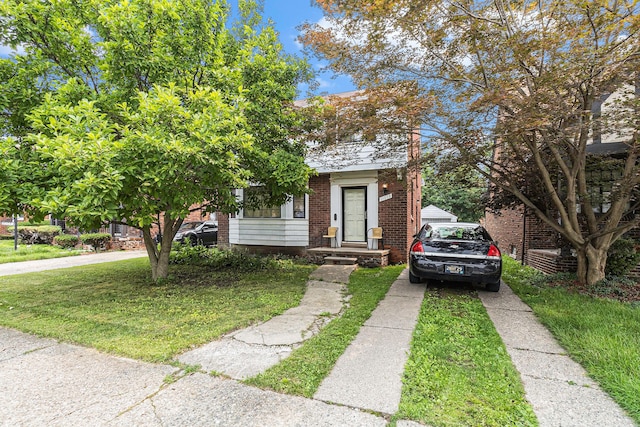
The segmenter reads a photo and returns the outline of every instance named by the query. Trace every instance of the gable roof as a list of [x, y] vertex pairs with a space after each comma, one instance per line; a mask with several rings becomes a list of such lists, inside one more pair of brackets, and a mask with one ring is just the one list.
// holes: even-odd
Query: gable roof
[[442, 221], [451, 222], [457, 222], [457, 216], [451, 213], [437, 207], [433, 205], [429, 205], [421, 210], [421, 218], [427, 222], [444, 222]]

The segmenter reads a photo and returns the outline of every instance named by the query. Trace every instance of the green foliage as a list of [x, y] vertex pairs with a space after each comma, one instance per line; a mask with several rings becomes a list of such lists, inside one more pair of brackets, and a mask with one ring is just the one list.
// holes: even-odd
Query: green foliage
[[478, 174], [468, 167], [458, 165], [452, 170], [443, 169], [438, 171], [430, 167], [424, 167], [423, 172], [424, 184], [422, 188], [422, 206], [434, 205], [457, 216], [459, 221], [470, 222], [477, 222], [484, 214], [485, 208], [482, 198], [486, 191], [486, 183], [484, 186]]
[[92, 246], [93, 250], [97, 252], [97, 251], [102, 250], [106, 250], [108, 244], [111, 240], [111, 235], [107, 233], [87, 233], [80, 236], [81, 243]]
[[613, 243], [608, 252], [605, 270], [606, 275], [623, 276], [637, 266], [640, 261], [640, 252], [638, 249], [638, 242], [631, 239], [624, 238], [620, 238]]
[[79, 237], [75, 235], [65, 234], [60, 234], [55, 237], [53, 241], [53, 245], [59, 246], [63, 248], [72, 248], [76, 246], [80, 241]]
[[173, 249], [170, 256], [170, 264], [205, 266], [215, 271], [230, 269], [234, 271], [247, 272], [263, 271], [269, 269], [276, 269], [281, 268], [283, 263], [292, 263], [292, 260], [284, 260], [276, 256], [259, 255], [251, 254], [246, 251], [241, 250], [210, 248], [200, 245], [182, 245], [178, 244]]
[[[162, 0], [134, 0], [127, 2], [70, 1], [49, 2], [8, 0], [1, 3], [0, 44], [22, 48], [15, 56], [0, 64], [0, 74], [14, 79], [0, 85], [0, 100], [15, 124], [6, 124], [4, 133], [13, 137], [0, 140], [0, 180], [11, 185], [0, 187], [0, 212], [14, 212], [29, 208], [61, 217], [84, 229], [95, 229], [113, 220], [123, 221], [147, 234], [160, 213], [164, 213], [165, 251], [171, 247], [171, 237], [193, 204], [202, 204], [202, 211], [235, 212], [239, 207], [233, 190], [253, 182], [268, 187], [272, 204], [282, 204], [289, 194], [304, 194], [311, 171], [304, 163], [302, 146], [289, 135], [301, 120], [293, 105], [297, 83], [309, 79], [307, 63], [284, 54], [271, 24], [262, 20], [258, 2], [241, 2], [242, 13], [233, 31], [227, 28], [232, 12], [226, 1], [167, 2]], [[166, 256], [150, 252], [154, 274], [159, 263], [167, 263]], [[29, 103], [20, 102], [28, 89], [34, 91]], [[24, 91], [14, 90], [10, 84], [25, 81]]]
[[[23, 243], [30, 244], [52, 244], [55, 237], [61, 233], [61, 227], [52, 225], [41, 225], [37, 226], [23, 225], [18, 225], [18, 232], [19, 238]], [[8, 232], [13, 233], [13, 227], [8, 227]]]

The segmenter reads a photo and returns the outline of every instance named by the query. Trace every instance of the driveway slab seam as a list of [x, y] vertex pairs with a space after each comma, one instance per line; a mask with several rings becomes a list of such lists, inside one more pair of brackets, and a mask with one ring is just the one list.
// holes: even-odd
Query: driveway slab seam
[[564, 352], [545, 351], [541, 350], [528, 348], [524, 348], [515, 346], [510, 346], [506, 345], [506, 347], [516, 350], [542, 354], [553, 355], [567, 356], [568, 358], [568, 353]]

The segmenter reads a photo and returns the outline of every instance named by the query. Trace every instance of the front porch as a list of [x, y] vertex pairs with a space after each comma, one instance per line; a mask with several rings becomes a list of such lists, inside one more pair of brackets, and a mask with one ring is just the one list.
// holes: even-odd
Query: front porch
[[319, 247], [315, 248], [310, 248], [306, 250], [307, 257], [314, 263], [319, 264], [323, 264], [332, 263], [336, 264], [343, 263], [357, 263], [359, 266], [371, 268], [385, 266], [389, 265], [389, 256], [390, 250], [386, 249], [368, 249], [365, 247]]

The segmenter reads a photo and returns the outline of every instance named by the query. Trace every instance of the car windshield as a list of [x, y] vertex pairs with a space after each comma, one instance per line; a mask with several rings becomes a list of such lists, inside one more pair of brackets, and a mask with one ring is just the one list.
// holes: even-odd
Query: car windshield
[[480, 240], [487, 240], [487, 236], [482, 227], [478, 226], [433, 226], [430, 238], [452, 240], [471, 240], [475, 241]]
[[180, 228], [181, 231], [191, 230], [194, 229], [202, 223], [196, 222], [190, 222], [188, 223], [183, 223]]

